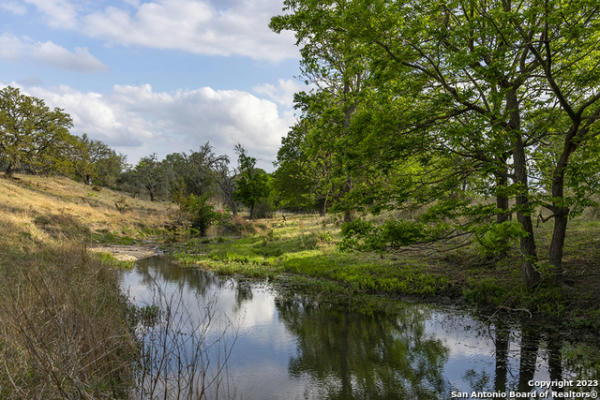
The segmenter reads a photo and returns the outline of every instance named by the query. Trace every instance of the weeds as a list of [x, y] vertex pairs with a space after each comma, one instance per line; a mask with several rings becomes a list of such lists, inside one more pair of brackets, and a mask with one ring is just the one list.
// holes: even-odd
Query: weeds
[[[238, 333], [230, 320], [220, 328], [216, 326], [217, 317], [214, 298], [204, 304], [200, 298], [191, 304], [185, 302], [182, 290], [169, 293], [155, 282], [151, 282], [152, 299], [148, 305], [140, 308], [136, 334], [140, 344], [139, 353], [136, 363], [135, 384], [132, 398], [147, 399], [178, 399], [183, 398], [197, 400], [212, 398], [235, 399], [235, 392], [228, 375], [227, 364]], [[212, 366], [211, 361], [217, 363]]]
[[65, 246], [60, 248], [42, 250], [33, 255], [13, 254], [12, 262], [18, 260], [21, 269], [6, 268], [7, 259], [3, 259], [2, 280], [2, 296], [0, 300], [0, 366], [4, 372], [0, 376], [1, 398], [45, 399], [64, 398], [114, 398], [125, 397], [133, 380], [130, 366], [136, 355], [136, 347], [130, 328], [127, 323], [129, 310], [126, 299], [120, 294], [116, 272], [103, 265], [100, 260], [89, 257], [82, 247]]

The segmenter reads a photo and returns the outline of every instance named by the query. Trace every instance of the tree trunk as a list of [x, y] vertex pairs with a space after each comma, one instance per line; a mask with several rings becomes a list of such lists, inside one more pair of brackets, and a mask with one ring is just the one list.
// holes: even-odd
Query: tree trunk
[[9, 163], [5, 171], [6, 176], [8, 177], [12, 177], [14, 172], [14, 167], [12, 163]]
[[252, 202], [250, 210], [250, 219], [254, 220], [255, 218], [255, 202]]
[[507, 221], [510, 219], [509, 206], [509, 199], [506, 193], [506, 188], [508, 181], [508, 173], [505, 166], [504, 170], [499, 171], [496, 175], [496, 204], [498, 210], [496, 216], [496, 222], [499, 224]]
[[563, 207], [557, 207], [554, 211], [554, 224], [552, 238], [549, 253], [549, 261], [554, 267], [555, 278], [560, 281], [563, 277], [563, 273], [562, 262], [564, 245], [569, 212], [569, 208]]
[[576, 148], [576, 145], [569, 139], [574, 136], [573, 130], [567, 134], [563, 150], [553, 174], [552, 185], [552, 208], [554, 219], [553, 233], [549, 253], [549, 261], [554, 266], [556, 279], [561, 280], [563, 276], [562, 259], [567, 226], [570, 209], [564, 205], [564, 178], [567, 164], [570, 156]]
[[322, 199], [320, 211], [320, 216], [325, 216], [327, 211], [327, 196], [326, 196]]
[[153, 191], [149, 191], [150, 199], [151, 202], [155, 201], [154, 200], [154, 195]]
[[515, 182], [518, 186], [518, 192], [516, 196], [517, 215], [517, 219], [526, 235], [520, 239], [520, 247], [522, 258], [522, 265], [521, 270], [523, 283], [529, 288], [535, 287], [540, 282], [540, 276], [538, 271], [534, 267], [537, 260], [537, 255], [532, 222], [531, 217], [531, 206], [529, 202], [528, 193], [527, 162], [520, 127], [520, 116], [519, 107], [516, 90], [512, 88], [507, 91], [506, 100], [506, 106], [510, 116], [509, 122], [509, 126], [511, 130], [511, 136], [514, 167], [514, 178]]

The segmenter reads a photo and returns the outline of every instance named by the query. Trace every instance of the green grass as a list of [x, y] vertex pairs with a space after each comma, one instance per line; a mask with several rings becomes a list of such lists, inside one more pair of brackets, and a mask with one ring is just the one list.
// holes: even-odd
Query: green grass
[[[288, 274], [328, 280], [354, 292], [375, 294], [384, 293], [394, 295], [439, 295], [453, 290], [450, 280], [441, 275], [425, 272], [422, 265], [414, 260], [406, 259], [401, 264], [372, 254], [348, 253], [339, 251], [332, 240], [338, 234], [306, 222], [298, 224], [301, 220], [282, 226], [275, 226], [264, 234], [237, 239], [192, 240], [174, 254], [181, 262], [198, 264], [224, 274], [240, 274], [246, 276], [264, 278], [274, 278], [281, 274]], [[301, 230], [303, 225], [306, 231]]]
[[132, 237], [125, 235], [119, 235], [109, 231], [104, 230], [99, 232], [95, 232], [91, 234], [92, 243], [103, 244], [133, 245], [136, 241]]
[[119, 260], [109, 253], [99, 252], [95, 252], [91, 254], [90, 253], [90, 257], [98, 260], [102, 264], [106, 266], [129, 270], [133, 269], [135, 266], [135, 261]]
[[[218, 237], [191, 240], [173, 254], [184, 263], [197, 265], [225, 274], [236, 274], [249, 277], [284, 281], [286, 285], [297, 284], [317, 294], [326, 291], [351, 296], [359, 294], [372, 294], [390, 297], [409, 296], [430, 299], [451, 297], [491, 311], [501, 309], [536, 314], [564, 321], [572, 327], [600, 327], [600, 312], [597, 307], [598, 301], [600, 246], [593, 240], [600, 235], [600, 221], [578, 218], [570, 222], [568, 239], [565, 248], [565, 268], [570, 286], [563, 287], [551, 279], [551, 270], [545, 270], [543, 283], [532, 291], [521, 285], [518, 252], [505, 259], [494, 263], [479, 254], [474, 244], [451, 252], [422, 252], [416, 251], [398, 254], [343, 252], [336, 247], [340, 240], [339, 225], [334, 218], [303, 217], [289, 218], [286, 224], [277, 219], [260, 221], [259, 233], [239, 239]], [[537, 234], [541, 265], [546, 264], [543, 257], [551, 234], [550, 224], [538, 226]]]

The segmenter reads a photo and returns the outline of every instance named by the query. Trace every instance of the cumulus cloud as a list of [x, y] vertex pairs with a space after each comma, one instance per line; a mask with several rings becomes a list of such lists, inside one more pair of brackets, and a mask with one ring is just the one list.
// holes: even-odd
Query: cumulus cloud
[[137, 86], [116, 86], [108, 93], [82, 92], [66, 86], [52, 88], [36, 87], [26, 87], [22, 89], [28, 94], [45, 99], [50, 106], [62, 108], [73, 117], [76, 132], [81, 133], [85, 132], [93, 138], [99, 139], [128, 155], [129, 162], [134, 162], [143, 156], [155, 152], [162, 156], [169, 153], [193, 150], [209, 140], [218, 153], [233, 154], [232, 148], [239, 142], [259, 161], [257, 165], [270, 171], [282, 136], [286, 135], [293, 120], [289, 113], [280, 111], [275, 103], [244, 91], [228, 90], [217, 90], [207, 87], [191, 90], [180, 90], [172, 92], [156, 92], [148, 84]]
[[4, 10], [16, 15], [22, 15], [26, 14], [27, 10], [26, 6], [20, 3], [14, 1], [6, 0], [0, 0], [0, 9]]
[[309, 88], [300, 84], [296, 81], [289, 79], [279, 79], [277, 86], [269, 83], [256, 86], [252, 89], [258, 94], [264, 95], [270, 99], [286, 107], [293, 107], [294, 94], [302, 90], [306, 90]]
[[48, 24], [53, 27], [62, 28], [75, 28], [77, 24], [77, 11], [73, 4], [66, 0], [23, 0], [27, 3], [36, 7], [38, 11], [47, 17]]
[[139, 2], [135, 0], [123, 0], [108, 6], [102, 6], [103, 1], [95, 10], [81, 3], [76, 9], [68, 0], [25, 0], [37, 8], [39, 12], [46, 16], [51, 26], [78, 30], [88, 36], [104, 40], [112, 44], [141, 46], [160, 49], [178, 50], [197, 54], [227, 56], [236, 55], [275, 61], [297, 57], [297, 50], [294, 45], [295, 41], [292, 32], [274, 33], [267, 27], [272, 16], [281, 13], [282, 2], [278, 0], [230, 0], [226, 2], [212, 2], [208, 0], [155, 0], [147, 2]]
[[74, 51], [70, 51], [50, 41], [42, 42], [36, 42], [27, 38], [20, 38], [16, 36], [8, 34], [2, 34], [0, 37], [0, 58], [10, 61], [32, 61], [36, 63], [51, 65], [60, 68], [80, 72], [94, 72], [107, 70], [107, 67], [90, 53], [86, 48], [75, 48]]
[[227, 56], [232, 55], [241, 55], [257, 59], [280, 60], [296, 56], [293, 37], [290, 32], [278, 35], [268, 29], [269, 18], [281, 11], [281, 3], [268, 0], [240, 1], [221, 11], [207, 1], [180, 0], [157, 0], [152, 2], [141, 3], [132, 13], [122, 8], [110, 7], [83, 17], [83, 31], [90, 36], [102, 38], [118, 44], [143, 46], [164, 49], [174, 49], [198, 54]]

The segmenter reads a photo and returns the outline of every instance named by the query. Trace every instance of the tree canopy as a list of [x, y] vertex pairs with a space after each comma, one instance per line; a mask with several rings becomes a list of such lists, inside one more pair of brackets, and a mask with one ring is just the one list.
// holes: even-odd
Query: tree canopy
[[[348, 182], [343, 194], [334, 200], [345, 208], [397, 208], [430, 206], [417, 224], [436, 235], [412, 235], [413, 240], [438, 240], [461, 232], [473, 234], [483, 243], [493, 244], [516, 237], [520, 242], [522, 281], [530, 287], [539, 283], [539, 258], [531, 219], [541, 207], [548, 209], [555, 224], [548, 259], [559, 279], [562, 273], [562, 253], [569, 214], [579, 211], [596, 187], [598, 161], [592, 150], [597, 147], [597, 122], [600, 117], [598, 26], [598, 4], [582, 1], [559, 1], [453, 0], [445, 2], [337, 0], [286, 0], [283, 15], [272, 18], [271, 27], [278, 32], [285, 29], [294, 31], [301, 50], [304, 76], [316, 86], [305, 105], [300, 120], [291, 133], [296, 150], [285, 149], [281, 163], [289, 171], [301, 171], [314, 141], [328, 144], [332, 163], [330, 182]], [[388, 247], [412, 228], [406, 221], [390, 221], [380, 237]], [[336, 120], [331, 106], [339, 104], [339, 134], [333, 128], [315, 129]], [[318, 105], [323, 96], [331, 96], [324, 107]], [[289, 147], [293, 140], [288, 137], [281, 148]], [[357, 230], [347, 229], [348, 235], [355, 235]]]
[[52, 110], [40, 99], [22, 94], [18, 88], [9, 87], [0, 90], [0, 155], [3, 166], [7, 175], [11, 175], [18, 169], [24, 169], [36, 172], [51, 169], [61, 161], [61, 150], [65, 148], [69, 139], [69, 130], [72, 126], [71, 117], [60, 109], [56, 108]]

